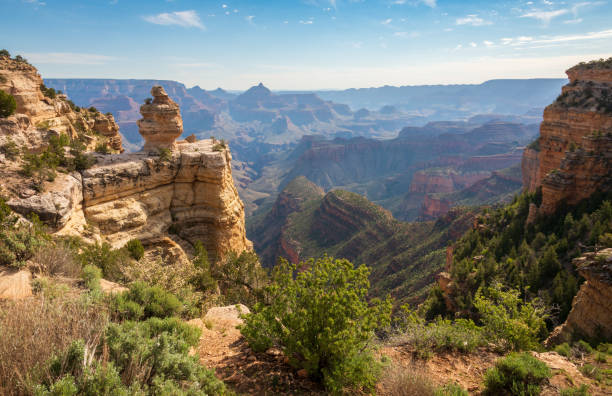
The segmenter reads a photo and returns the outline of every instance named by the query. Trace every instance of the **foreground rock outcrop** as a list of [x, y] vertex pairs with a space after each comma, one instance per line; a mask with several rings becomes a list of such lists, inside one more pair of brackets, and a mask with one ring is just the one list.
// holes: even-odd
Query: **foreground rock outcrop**
[[530, 150], [526, 150], [523, 160], [523, 172], [524, 188], [533, 192], [540, 186], [542, 190], [542, 203], [540, 210], [544, 213], [553, 213], [562, 201], [571, 204], [577, 203], [598, 191], [612, 191], [612, 93], [612, 61], [596, 61], [575, 66], [567, 71], [571, 83], [563, 87], [562, 93], [556, 101], [545, 109], [539, 140]]
[[547, 341], [550, 345], [568, 341], [577, 336], [595, 340], [607, 340], [612, 339], [612, 300], [612, 247], [595, 253], [589, 253], [573, 261], [581, 275], [586, 279], [572, 302], [572, 308], [565, 323], [555, 329]]

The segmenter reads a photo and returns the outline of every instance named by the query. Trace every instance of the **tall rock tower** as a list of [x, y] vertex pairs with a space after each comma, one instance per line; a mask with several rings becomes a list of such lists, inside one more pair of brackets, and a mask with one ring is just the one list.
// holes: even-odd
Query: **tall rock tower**
[[154, 86], [151, 90], [153, 100], [142, 105], [140, 111], [143, 118], [137, 121], [139, 132], [143, 137], [145, 141], [143, 151], [156, 151], [160, 149], [176, 149], [176, 139], [183, 133], [183, 123], [178, 104], [169, 98], [162, 86]]

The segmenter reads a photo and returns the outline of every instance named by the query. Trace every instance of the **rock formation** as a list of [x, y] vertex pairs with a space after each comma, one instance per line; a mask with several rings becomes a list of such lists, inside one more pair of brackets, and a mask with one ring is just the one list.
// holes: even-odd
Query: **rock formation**
[[[66, 134], [72, 139], [80, 139], [93, 149], [97, 144], [102, 143], [106, 140], [111, 149], [119, 152], [123, 150], [121, 138], [118, 128], [111, 115], [104, 115], [98, 112], [77, 108], [64, 94], [53, 94], [46, 96], [43, 92], [44, 87], [42, 79], [35, 68], [24, 60], [19, 60], [4, 56], [0, 58], [0, 90], [10, 94], [15, 98], [17, 106], [15, 115], [0, 120], [0, 146], [10, 139], [19, 146], [30, 151], [38, 152], [45, 147], [50, 136], [61, 134]], [[104, 137], [98, 140], [98, 134]]]
[[565, 323], [555, 329], [547, 341], [548, 344], [555, 344], [568, 341], [575, 336], [585, 337], [593, 340], [612, 339], [612, 300], [612, 247], [596, 253], [588, 253], [584, 256], [573, 260], [579, 272], [586, 280], [574, 298], [572, 308]]
[[545, 109], [540, 131], [540, 136], [534, 148], [525, 151], [523, 159], [523, 172], [524, 188], [534, 192], [540, 185], [542, 189], [542, 203], [540, 210], [544, 213], [553, 213], [561, 201], [574, 204], [590, 196], [596, 191], [612, 191], [612, 159], [609, 154], [612, 150], [612, 66], [610, 61], [596, 61], [591, 63], [578, 65], [566, 71], [571, 82], [562, 88], [562, 93], [556, 101]]
[[180, 112], [179, 106], [169, 97], [161, 86], [154, 86], [151, 90], [151, 94], [153, 98], [152, 102], [143, 104], [140, 109], [143, 119], [138, 121], [139, 132], [145, 141], [143, 150], [156, 152], [160, 149], [176, 149], [175, 140], [183, 133], [183, 124]]

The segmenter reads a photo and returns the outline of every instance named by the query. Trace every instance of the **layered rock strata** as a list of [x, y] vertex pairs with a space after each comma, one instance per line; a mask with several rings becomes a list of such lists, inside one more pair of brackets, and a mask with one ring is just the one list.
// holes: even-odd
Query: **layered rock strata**
[[169, 229], [190, 242], [202, 241], [210, 254], [219, 258], [224, 256], [230, 251], [240, 252], [251, 248], [251, 243], [246, 239], [244, 225], [244, 208], [233, 182], [230, 163], [231, 155], [228, 150], [212, 151], [213, 144], [211, 140], [204, 140], [193, 143], [179, 143], [177, 149], [167, 161], [143, 153], [103, 156], [96, 166], [83, 172], [83, 209], [87, 222], [98, 230], [100, 235], [118, 248], [133, 237], [145, 240], [165, 234]]
[[179, 106], [169, 97], [161, 86], [154, 86], [151, 91], [153, 99], [151, 103], [146, 103], [139, 108], [143, 118], [137, 122], [139, 128], [139, 132], [142, 136], [145, 142], [143, 148], [144, 151], [156, 151], [160, 149], [176, 149], [176, 145], [175, 140], [183, 133], [183, 123], [180, 112]]
[[574, 204], [590, 196], [597, 191], [612, 191], [612, 68], [608, 62], [593, 62], [576, 66], [567, 71], [571, 83], [563, 87], [562, 93], [556, 101], [545, 109], [538, 142], [539, 149], [526, 150], [523, 159], [523, 172], [524, 188], [534, 192], [540, 185], [542, 189], [542, 203], [540, 210], [544, 213], [553, 213], [561, 201]]

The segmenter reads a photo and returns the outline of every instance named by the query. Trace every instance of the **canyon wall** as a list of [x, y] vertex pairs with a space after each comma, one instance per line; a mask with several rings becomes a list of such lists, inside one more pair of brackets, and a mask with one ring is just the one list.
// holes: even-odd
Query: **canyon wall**
[[610, 155], [612, 148], [612, 69], [604, 63], [593, 62], [576, 66], [566, 71], [571, 82], [562, 88], [562, 93], [556, 101], [545, 109], [543, 121], [540, 128], [540, 136], [533, 149], [526, 150], [522, 160], [524, 189], [534, 192], [538, 187], [542, 187], [542, 203], [540, 210], [544, 213], [553, 213], [562, 201], [572, 205], [590, 196], [597, 191], [612, 191], [612, 159]]

